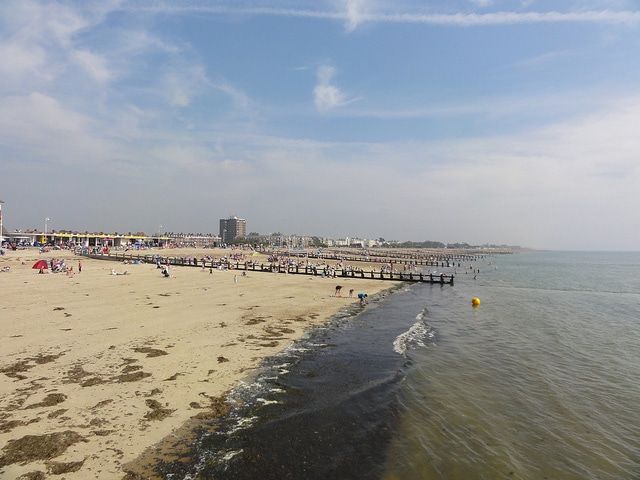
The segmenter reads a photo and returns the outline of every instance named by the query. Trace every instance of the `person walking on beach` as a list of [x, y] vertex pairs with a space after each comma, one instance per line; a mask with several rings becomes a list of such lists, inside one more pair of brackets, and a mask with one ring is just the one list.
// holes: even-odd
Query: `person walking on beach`
[[335, 296], [341, 297], [341, 291], [342, 287], [341, 285], [337, 285], [335, 289]]
[[78, 263], [78, 273], [81, 273], [82, 269], [82, 263], [80, 260]]

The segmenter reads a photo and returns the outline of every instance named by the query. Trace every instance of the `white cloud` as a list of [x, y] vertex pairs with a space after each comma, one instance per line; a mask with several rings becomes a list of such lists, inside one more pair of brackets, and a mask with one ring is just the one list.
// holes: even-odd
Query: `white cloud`
[[41, 138], [48, 138], [44, 135], [55, 132], [79, 132], [88, 119], [84, 116], [65, 108], [55, 99], [43, 94], [35, 92], [25, 97], [14, 96], [0, 98], [0, 104], [3, 114], [0, 118], [0, 134], [7, 136], [15, 135], [22, 137], [30, 132], [34, 135], [43, 135]]
[[101, 10], [96, 11], [76, 9], [63, 3], [51, 2], [42, 3], [26, 0], [3, 2], [0, 7], [0, 69], [13, 88], [21, 86], [23, 91], [33, 88], [42, 89], [68, 71], [69, 65], [77, 65], [95, 81], [99, 83], [107, 82], [112, 76], [106, 59], [94, 52], [78, 47], [78, 34], [103, 21], [105, 12]]
[[470, 0], [471, 2], [472, 3], [480, 7], [485, 8], [490, 6], [494, 3], [493, 0]]
[[[634, 11], [632, 6], [606, 3], [603, 8], [588, 10], [582, 5], [575, 11], [542, 11], [524, 12], [506, 11], [482, 14], [464, 13], [437, 13], [436, 7], [431, 7], [428, 13], [424, 13], [424, 7], [405, 3], [392, 3], [374, 2], [367, 0], [333, 0], [334, 10], [323, 10], [314, 3], [302, 8], [299, 1], [282, 2], [280, 7], [261, 7], [249, 2], [236, 2], [231, 6], [211, 5], [189, 2], [185, 2], [178, 5], [161, 3], [139, 7], [125, 3], [121, 6], [125, 10], [135, 11], [139, 10], [175, 14], [183, 13], [196, 14], [208, 13], [222, 15], [258, 15], [325, 19], [345, 21], [347, 30], [352, 31], [365, 22], [386, 23], [405, 23], [458, 26], [503, 25], [533, 23], [554, 23], [565, 22], [623, 24], [640, 24], [640, 12]], [[490, 0], [470, 0], [481, 7], [487, 7], [494, 3]], [[529, 8], [530, 4], [525, 2], [520, 6]]]
[[560, 12], [556, 11], [542, 12], [501, 12], [481, 14], [470, 13], [444, 14], [429, 14], [397, 13], [373, 15], [366, 17], [368, 21], [380, 22], [405, 23], [467, 27], [493, 25], [507, 25], [545, 23], [592, 23], [615, 24], [640, 24], [640, 12], [620, 11], [605, 11], [569, 12]]
[[44, 49], [36, 45], [26, 45], [18, 43], [5, 42], [0, 45], [0, 75], [2, 78], [0, 84], [4, 88], [12, 89], [23, 86], [28, 78], [39, 77], [39, 69], [44, 64], [45, 58], [45, 53]]
[[77, 64], [95, 80], [99, 83], [105, 83], [112, 79], [113, 75], [108, 66], [107, 60], [101, 56], [85, 50], [77, 50], [72, 52], [71, 51], [71, 56]]
[[314, 102], [319, 111], [325, 112], [343, 104], [344, 96], [336, 86], [330, 85], [317, 85], [314, 89]]
[[327, 112], [337, 107], [343, 106], [356, 100], [357, 99], [348, 99], [346, 95], [334, 84], [334, 78], [337, 72], [334, 66], [327, 65], [321, 65], [317, 71], [317, 78], [318, 82], [313, 91], [315, 106], [321, 112]]
[[197, 88], [197, 84], [193, 82], [190, 76], [178, 71], [171, 71], [165, 75], [161, 90], [171, 106], [187, 107], [190, 103], [194, 92], [194, 88]]
[[250, 108], [254, 105], [250, 97], [240, 89], [227, 83], [219, 82], [211, 85], [214, 88], [226, 94], [231, 98], [236, 111], [242, 113], [250, 113]]
[[632, 132], [640, 119], [640, 97], [620, 100], [590, 115], [512, 136], [451, 141], [421, 146], [433, 158], [439, 158], [442, 163], [416, 173], [428, 184], [435, 203], [438, 197], [449, 197], [443, 208], [447, 215], [462, 215], [471, 208], [461, 238], [486, 238], [498, 241], [522, 243], [535, 247], [561, 249], [584, 249], [607, 248], [629, 250], [640, 240], [640, 230], [628, 221], [640, 207], [640, 194], [637, 189], [640, 179], [640, 138]]
[[[24, 96], [6, 96], [0, 99], [0, 110], [4, 113], [0, 118], [0, 144], [5, 145], [5, 151], [10, 153], [3, 156], [0, 160], [6, 167], [13, 165], [24, 167], [35, 165], [43, 166], [49, 164], [83, 166], [97, 165], [112, 157], [117, 145], [110, 143], [103, 132], [92, 132], [96, 125], [95, 119], [66, 106], [53, 97], [37, 92]], [[57, 172], [54, 176], [63, 176], [65, 172]]]
[[342, 5], [341, 8], [346, 16], [347, 24], [346, 28], [349, 32], [353, 31], [367, 18], [372, 1], [368, 0], [341, 0]]

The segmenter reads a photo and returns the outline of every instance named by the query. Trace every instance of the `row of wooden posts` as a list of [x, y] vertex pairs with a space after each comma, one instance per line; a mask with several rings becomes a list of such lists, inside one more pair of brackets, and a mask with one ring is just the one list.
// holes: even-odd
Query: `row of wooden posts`
[[162, 257], [150, 254], [140, 255], [121, 253], [83, 254], [90, 258], [124, 262], [152, 264], [198, 267], [205, 269], [227, 268], [231, 270], [311, 275], [325, 277], [330, 275], [336, 278], [345, 277], [428, 283], [433, 284], [454, 284], [454, 275], [442, 274], [430, 274], [407, 272], [380, 272], [348, 269], [331, 269], [327, 266], [321, 267], [301, 266], [296, 264], [283, 265], [279, 263], [273, 262], [267, 264], [248, 261], [230, 261], [224, 262], [199, 260], [193, 257]]
[[[455, 259], [436, 260], [430, 259], [415, 259], [380, 257], [374, 257], [344, 256], [343, 255], [337, 256], [315, 255], [311, 254], [300, 258], [353, 262], [362, 262], [380, 264], [393, 263], [399, 265], [410, 265], [425, 266], [442, 267], [440, 268], [455, 266], [456, 262]], [[297, 257], [285, 257], [286, 258], [299, 258]]]
[[396, 264], [449, 267], [464, 262], [475, 262], [479, 257], [475, 255], [440, 255], [436, 258], [425, 258], [412, 256], [408, 254], [398, 254], [398, 256], [374, 255], [364, 255], [342, 254], [331, 252], [331, 254], [317, 254], [311, 253], [307, 255], [299, 255], [303, 258], [310, 258], [328, 260], [339, 260], [378, 263], [387, 263], [392, 262]]

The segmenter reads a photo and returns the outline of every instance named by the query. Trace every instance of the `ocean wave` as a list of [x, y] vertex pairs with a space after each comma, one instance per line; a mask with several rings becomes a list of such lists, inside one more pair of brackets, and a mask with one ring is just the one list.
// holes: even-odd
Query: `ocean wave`
[[401, 334], [394, 340], [393, 345], [394, 351], [401, 355], [405, 354], [407, 350], [409, 350], [426, 347], [429, 342], [433, 342], [435, 338], [435, 331], [424, 321], [427, 312], [426, 307], [421, 313], [416, 316], [416, 322], [411, 326], [409, 330]]

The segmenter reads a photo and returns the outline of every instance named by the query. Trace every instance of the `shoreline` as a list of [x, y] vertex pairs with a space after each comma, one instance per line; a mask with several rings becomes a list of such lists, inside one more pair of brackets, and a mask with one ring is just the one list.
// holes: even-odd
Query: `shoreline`
[[[158, 476], [158, 472], [164, 472], [167, 468], [175, 475], [172, 465], [183, 463], [187, 465], [193, 463], [194, 446], [196, 441], [201, 440], [205, 434], [216, 432], [222, 425], [215, 420], [223, 419], [233, 412], [246, 406], [244, 396], [246, 391], [252, 391], [265, 373], [273, 372], [272, 362], [280, 363], [282, 357], [287, 357], [294, 354], [289, 352], [289, 348], [295, 348], [299, 345], [309, 341], [319, 329], [332, 329], [332, 323], [342, 321], [346, 318], [350, 319], [357, 316], [363, 311], [359, 305], [347, 305], [329, 317], [324, 322], [304, 330], [301, 335], [283, 349], [270, 354], [261, 359], [258, 365], [249, 371], [233, 385], [231, 389], [218, 397], [212, 412], [204, 412], [191, 418], [173, 434], [148, 448], [137, 458], [123, 466], [128, 475], [125, 480], [159, 479], [166, 477]], [[397, 283], [378, 292], [370, 301], [375, 302], [379, 301], [400, 288], [401, 284]], [[243, 400], [238, 399], [243, 396]]]
[[[170, 278], [162, 277], [154, 264], [122, 265], [82, 257], [83, 273], [40, 275], [30, 266], [41, 258], [65, 258], [76, 271], [79, 258], [68, 251], [54, 251], [39, 255], [36, 249], [9, 252], [0, 259], [0, 267], [10, 266], [11, 271], [0, 273], [3, 324], [0, 387], [0, 472], [8, 479], [35, 472], [64, 473], [66, 480], [90, 478], [122, 478], [161, 454], [179, 453], [180, 441], [200, 417], [218, 416], [226, 394], [265, 358], [282, 351], [302, 336], [304, 331], [326, 323], [331, 317], [359, 299], [333, 296], [336, 282], [370, 294], [389, 289], [387, 281], [342, 278], [338, 279], [263, 273], [234, 278], [233, 271], [204, 272], [194, 267], [173, 267]], [[10, 449], [27, 440], [40, 444], [48, 453], [20, 457]], [[64, 451], [46, 450], [66, 432]], [[127, 275], [109, 275], [112, 267], [119, 273], [127, 269]]]

